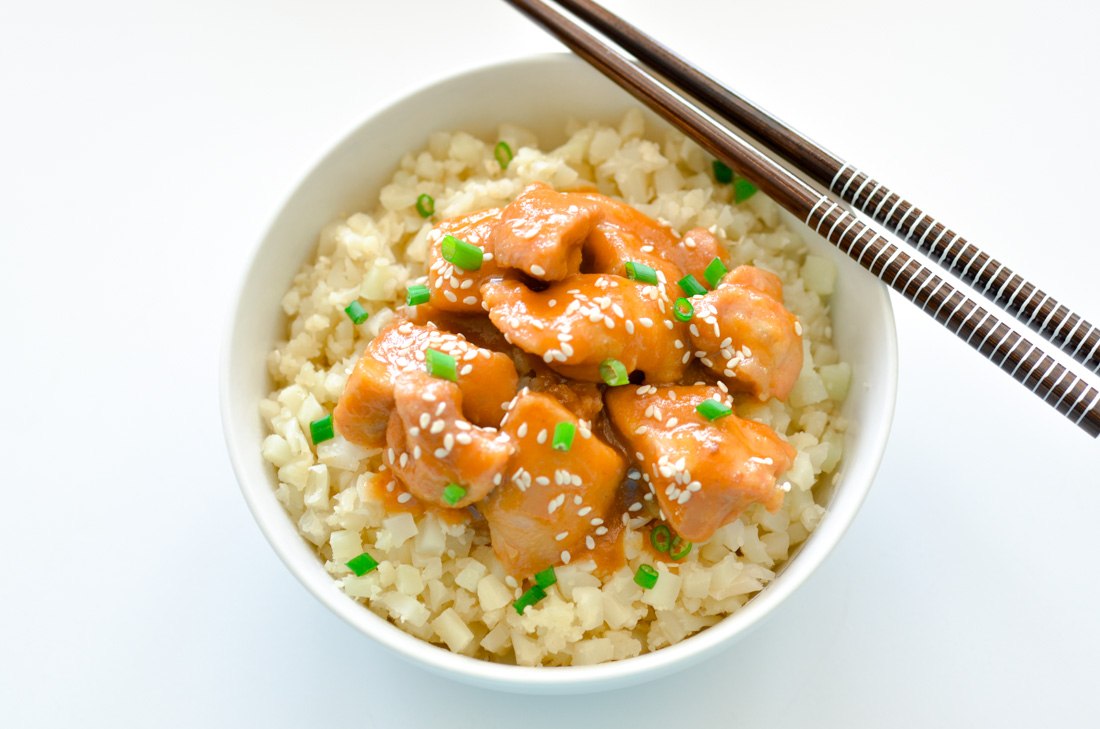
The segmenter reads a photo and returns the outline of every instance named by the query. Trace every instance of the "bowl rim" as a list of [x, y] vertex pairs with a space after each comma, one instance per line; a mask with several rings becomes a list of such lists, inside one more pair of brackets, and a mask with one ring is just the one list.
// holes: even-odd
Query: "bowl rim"
[[[856, 463], [857, 473], [846, 472], [844, 482], [856, 479], [862, 483], [858, 491], [837, 491], [826, 514], [842, 513], [846, 519], [825, 519], [783, 566], [782, 573], [734, 613], [705, 630], [678, 643], [633, 657], [590, 666], [530, 667], [496, 663], [461, 655], [407, 633], [339, 590], [327, 572], [318, 580], [316, 555], [294, 527], [298, 545], [284, 540], [272, 518], [281, 518], [285, 525], [291, 521], [267, 481], [258, 486], [250, 482], [243, 455], [256, 445], [243, 443], [231, 404], [230, 383], [233, 366], [233, 345], [245, 304], [246, 289], [260, 262], [259, 254], [278, 227], [283, 211], [317, 171], [342, 153], [360, 131], [395, 106], [442, 86], [511, 66], [562, 64], [588, 66], [572, 53], [541, 53], [472, 64], [438, 74], [411, 88], [391, 95], [364, 112], [296, 176], [268, 217], [262, 233], [249, 252], [248, 263], [237, 283], [223, 337], [219, 371], [219, 400], [225, 444], [239, 488], [258, 527], [283, 564], [314, 597], [351, 626], [394, 653], [417, 665], [467, 683], [505, 691], [562, 693], [600, 690], [647, 680], [642, 674], [660, 675], [696, 663], [725, 647], [733, 636], [746, 634], [798, 589], [835, 549], [868, 495], [887, 444], [895, 410], [898, 373], [898, 349], [896, 327], [887, 287], [881, 283], [874, 289], [880, 293], [877, 309], [887, 339], [881, 347], [886, 390], [880, 393], [884, 427], [875, 433], [865, 433], [868, 453], [876, 454], [872, 462]], [[313, 563], [310, 571], [301, 558], [302, 547], [310, 550]], [[273, 500], [278, 508], [278, 517], [271, 517], [269, 506]], [[841, 494], [847, 498], [836, 504]]]

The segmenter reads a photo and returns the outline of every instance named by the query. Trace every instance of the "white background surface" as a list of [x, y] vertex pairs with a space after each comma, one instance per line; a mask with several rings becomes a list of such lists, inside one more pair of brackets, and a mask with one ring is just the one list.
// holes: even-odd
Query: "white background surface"
[[[1100, 711], [1100, 569], [1098, 445], [899, 298], [895, 302], [900, 337], [901, 381], [893, 435], [875, 487], [851, 531], [820, 571], [762, 627], [719, 657], [656, 684], [592, 696], [534, 699], [472, 689], [401, 664], [330, 614], [302, 589], [268, 548], [239, 495], [222, 443], [217, 400], [217, 360], [234, 290], [269, 216], [301, 172], [344, 131], [385, 100], [446, 70], [559, 47], [500, 1], [132, 2], [0, 4], [0, 358], [5, 416], [0, 422], [0, 724], [13, 727], [338, 726], [819, 726], [1094, 726]], [[1095, 214], [1100, 10], [1084, 2], [731, 2], [606, 2], [757, 102], [896, 187], [1090, 318], [1100, 318]]]

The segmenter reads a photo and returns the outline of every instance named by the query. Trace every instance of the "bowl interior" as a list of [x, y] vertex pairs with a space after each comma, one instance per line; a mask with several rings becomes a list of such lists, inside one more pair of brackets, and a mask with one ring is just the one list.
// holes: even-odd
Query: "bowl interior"
[[[491, 138], [501, 122], [517, 123], [536, 132], [544, 150], [565, 141], [564, 127], [568, 118], [616, 122], [627, 109], [641, 105], [573, 55], [557, 54], [498, 64], [461, 73], [430, 85], [387, 106], [350, 132], [308, 173], [284, 203], [260, 243], [245, 277], [227, 335], [221, 374], [222, 417], [229, 454], [244, 496], [263, 532], [286, 565], [314, 595], [353, 626], [404, 657], [453, 678], [498, 689], [545, 693], [596, 691], [650, 679], [703, 658], [732, 636], [745, 632], [791, 592], [817, 567], [846, 530], [868, 491], [884, 450], [893, 412], [897, 372], [895, 330], [886, 288], [789, 214], [784, 220], [802, 235], [814, 253], [834, 260], [838, 267], [837, 293], [833, 297], [834, 338], [843, 358], [854, 367], [851, 391], [843, 409], [851, 424], [840, 469], [842, 477], [830, 496], [820, 525], [771, 584], [738, 612], [711, 628], [676, 645], [632, 659], [597, 666], [547, 669], [505, 666], [456, 655], [404, 633], [342, 593], [274, 496], [275, 474], [259, 453], [266, 432], [257, 405], [273, 388], [265, 366], [267, 352], [286, 329], [279, 302], [300, 266], [313, 255], [319, 230], [335, 218], [375, 207], [374, 200], [405, 152], [423, 148], [431, 131], [461, 130]], [[667, 125], [647, 111], [647, 122], [659, 127]]]

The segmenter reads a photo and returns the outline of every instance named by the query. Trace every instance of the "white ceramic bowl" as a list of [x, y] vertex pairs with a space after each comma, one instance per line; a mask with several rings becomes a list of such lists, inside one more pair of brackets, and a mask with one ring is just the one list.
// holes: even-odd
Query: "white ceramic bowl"
[[417, 639], [379, 617], [340, 591], [274, 495], [275, 473], [259, 454], [266, 432], [257, 403], [274, 388], [266, 373], [265, 356], [286, 326], [279, 302], [301, 264], [313, 255], [319, 229], [334, 218], [368, 207], [407, 151], [425, 147], [429, 133], [438, 130], [462, 130], [491, 137], [501, 122], [514, 122], [535, 130], [544, 146], [564, 141], [564, 124], [568, 117], [617, 121], [626, 109], [639, 104], [576, 57], [560, 54], [501, 63], [460, 73], [422, 88], [382, 108], [344, 137], [299, 183], [265, 233], [244, 280], [229, 327], [221, 371], [222, 416], [229, 455], [246, 501], [261, 529], [286, 566], [318, 600], [352, 626], [405, 659], [449, 677], [480, 686], [526, 693], [577, 693], [609, 689], [653, 679], [696, 662], [726, 646], [760, 622], [820, 565], [852, 522], [871, 485], [886, 444], [894, 407], [897, 369], [895, 328], [886, 288], [790, 215], [786, 222], [801, 233], [816, 254], [831, 257], [838, 265], [837, 291], [832, 300], [835, 340], [843, 358], [853, 366], [853, 384], [843, 410], [850, 421], [838, 484], [828, 498], [827, 511], [814, 532], [774, 580], [737, 613], [682, 643], [631, 659], [587, 667], [536, 668], [501, 665], [458, 655]]

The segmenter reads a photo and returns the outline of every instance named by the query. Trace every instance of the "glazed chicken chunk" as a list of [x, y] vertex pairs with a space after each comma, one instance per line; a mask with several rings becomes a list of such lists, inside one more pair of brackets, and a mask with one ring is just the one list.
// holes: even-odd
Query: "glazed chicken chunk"
[[773, 396], [784, 402], [798, 379], [802, 367], [803, 353], [800, 323], [783, 304], [781, 280], [773, 274], [750, 266], [741, 266], [729, 273], [716, 289], [693, 299], [695, 314], [690, 328], [691, 345], [702, 364], [723, 378], [730, 387], [750, 392], [763, 401]]
[[591, 382], [601, 382], [599, 364], [610, 358], [620, 360], [628, 371], [642, 370], [649, 382], [673, 382], [682, 375], [687, 360], [678, 357], [687, 340], [685, 325], [674, 318], [671, 307], [662, 300], [657, 287], [612, 275], [578, 274], [536, 293], [517, 281], [489, 281], [481, 289], [492, 321], [520, 349], [540, 357], [553, 369], [564, 376]]
[[602, 218], [593, 228], [584, 245], [584, 272], [605, 273], [626, 276], [626, 262], [641, 263], [655, 269], [658, 274], [658, 289], [666, 298], [670, 295], [677, 280], [683, 276], [680, 270], [667, 256], [667, 252], [677, 245], [678, 241], [672, 230], [629, 206], [595, 193], [580, 193], [600, 206]]
[[[417, 499], [443, 507], [463, 508], [485, 497], [501, 479], [514, 450], [510, 436], [495, 429], [474, 426], [463, 417], [463, 394], [454, 382], [433, 377], [423, 371], [414, 370], [397, 376], [394, 389], [395, 409], [389, 419], [385, 460], [395, 475]], [[458, 499], [447, 500], [445, 490], [452, 483], [464, 492]], [[452, 497], [459, 493], [451, 490]]]
[[[428, 270], [428, 285], [433, 306], [443, 311], [482, 313], [479, 290], [482, 283], [492, 277], [503, 275], [495, 258], [490, 240], [491, 235], [501, 220], [502, 210], [497, 207], [447, 219], [438, 224], [429, 235], [431, 243]], [[447, 234], [483, 249], [483, 262], [478, 270], [465, 270], [447, 261], [442, 255], [442, 242]]]
[[[604, 524], [626, 470], [625, 461], [617, 452], [581, 425], [575, 417], [552, 397], [524, 390], [514, 399], [503, 428], [514, 440], [517, 450], [509, 466], [510, 473], [479, 507], [488, 522], [493, 549], [508, 573], [518, 578], [527, 577], [552, 565], [570, 560], [569, 552], [583, 548], [588, 536], [607, 533]], [[552, 448], [554, 430], [558, 423], [569, 423], [577, 427], [571, 446], [566, 452]]]
[[670, 259], [684, 275], [692, 274], [700, 283], [705, 283], [705, 272], [708, 265], [717, 257], [727, 268], [730, 258], [728, 252], [715, 235], [705, 228], [694, 228], [683, 235], [682, 239], [667, 251]]
[[601, 215], [599, 206], [584, 196], [568, 193], [560, 193], [542, 183], [536, 182], [527, 186], [519, 197], [506, 207], [490, 238], [490, 242], [497, 264], [504, 267], [518, 269], [537, 279], [548, 281], [560, 280], [579, 271], [582, 257], [582, 244]]
[[737, 518], [750, 504], [761, 503], [774, 512], [782, 504], [783, 492], [777, 485], [777, 478], [790, 468], [797, 452], [766, 426], [730, 414], [712, 422], [695, 409], [706, 399], [717, 400], [732, 408], [732, 401], [720, 388], [708, 386], [643, 387], [626, 386], [609, 389], [605, 394], [606, 406], [613, 425], [638, 461], [637, 466], [657, 499], [664, 517], [678, 534], [696, 543], [708, 540], [717, 528]]
[[394, 403], [394, 383], [400, 373], [425, 369], [425, 349], [432, 348], [454, 357], [456, 361], [457, 385], [467, 399], [466, 416], [477, 425], [492, 427], [498, 426], [503, 415], [502, 406], [514, 396], [518, 379], [512, 360], [506, 355], [473, 346], [460, 335], [442, 331], [432, 326], [420, 326], [406, 322], [396, 322], [385, 328], [372, 340], [353, 370], [333, 414], [335, 427], [348, 441], [367, 447], [380, 448], [384, 445], [387, 426]]

